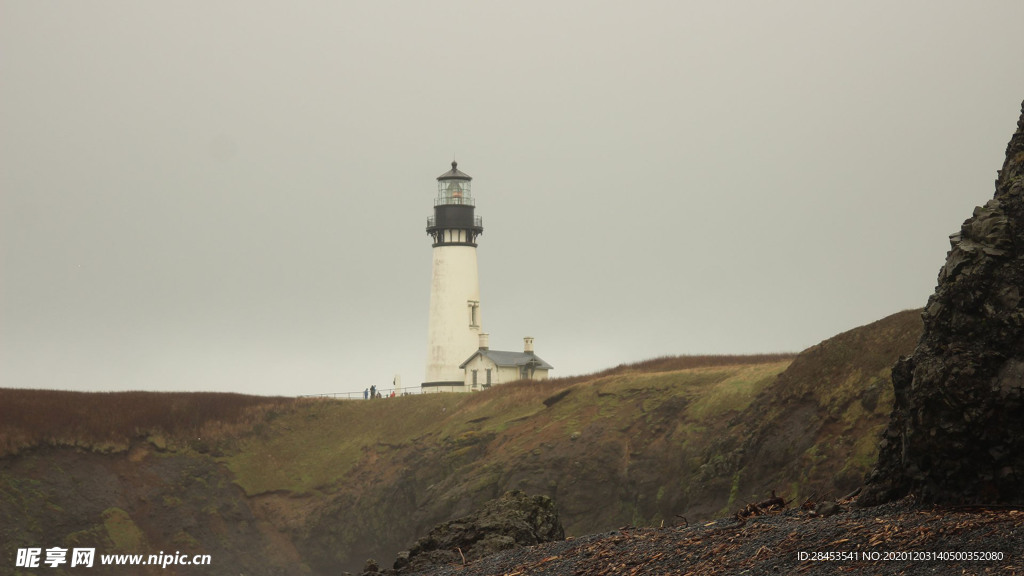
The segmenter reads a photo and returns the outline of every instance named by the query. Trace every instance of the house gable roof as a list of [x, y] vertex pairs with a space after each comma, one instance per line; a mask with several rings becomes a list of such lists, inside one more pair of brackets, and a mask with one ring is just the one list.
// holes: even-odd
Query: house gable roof
[[492, 361], [496, 366], [503, 367], [519, 367], [532, 364], [535, 368], [544, 369], [553, 369], [553, 366], [544, 361], [533, 353], [502, 351], [486, 349], [479, 349], [458, 367], [463, 370], [471, 361], [479, 355]]

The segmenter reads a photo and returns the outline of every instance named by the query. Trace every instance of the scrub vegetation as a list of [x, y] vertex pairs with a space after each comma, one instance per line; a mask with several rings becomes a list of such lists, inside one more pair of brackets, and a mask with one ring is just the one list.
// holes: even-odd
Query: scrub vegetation
[[259, 424], [286, 410], [294, 408], [300, 400], [278, 397], [262, 397], [228, 393], [165, 393], [136, 391], [124, 392], [89, 393], [54, 390], [11, 389], [0, 388], [0, 457], [14, 455], [24, 450], [42, 446], [80, 447], [100, 452], [126, 451], [133, 439], [148, 438], [161, 449], [170, 445], [176, 448], [194, 447], [199, 449], [255, 430]]
[[[0, 534], [12, 546], [52, 537], [126, 549], [135, 541], [164, 550], [188, 543], [189, 552], [233, 557], [244, 573], [357, 571], [367, 557], [390, 558], [438, 523], [465, 515], [511, 488], [553, 497], [568, 535], [606, 531], [625, 525], [654, 526], [719, 517], [775, 492], [790, 500], [841, 495], [859, 485], [877, 455], [877, 440], [892, 407], [888, 370], [899, 355], [911, 352], [921, 329], [919, 311], [907, 311], [837, 336], [796, 355], [668, 357], [621, 365], [593, 375], [503, 385], [475, 394], [438, 394], [370, 400], [264, 398], [230, 394], [86, 393], [0, 389], [0, 515], [14, 519]], [[235, 551], [258, 548], [266, 552], [258, 562]]]

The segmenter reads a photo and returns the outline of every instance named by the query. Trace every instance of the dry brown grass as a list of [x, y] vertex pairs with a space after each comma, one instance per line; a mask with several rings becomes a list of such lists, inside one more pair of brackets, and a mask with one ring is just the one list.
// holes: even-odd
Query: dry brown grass
[[621, 364], [607, 371], [612, 374], [628, 372], [662, 372], [711, 367], [760, 364], [767, 364], [794, 359], [798, 355], [795, 353], [770, 353], [766, 354], [738, 355], [703, 355], [663, 356], [628, 364]]
[[23, 450], [40, 446], [73, 446], [102, 451], [115, 451], [127, 449], [133, 439], [150, 438], [159, 443], [208, 445], [251, 429], [275, 412], [292, 407], [297, 400], [279, 397], [262, 397], [228, 393], [182, 393], [126, 392], [92, 393], [50, 390], [0, 389], [0, 457], [18, 453]]
[[[228, 393], [185, 393], [125, 392], [90, 393], [52, 390], [0, 389], [0, 458], [39, 446], [73, 446], [104, 452], [126, 450], [134, 439], [149, 439], [158, 445], [189, 446], [202, 450], [249, 432], [276, 413], [290, 409], [298, 403], [325, 400], [251, 396]], [[763, 354], [755, 355], [666, 356], [617, 366], [594, 374], [557, 378], [544, 381], [519, 381], [500, 386], [502, 401], [511, 406], [534, 403], [574, 384], [625, 373], [664, 372], [718, 366], [760, 364], [792, 359], [795, 354]], [[476, 394], [466, 399], [466, 408], [497, 399], [491, 394]]]
[[[771, 353], [769, 354], [735, 355], [697, 355], [663, 356], [632, 363], [625, 363], [596, 373], [554, 378], [546, 380], [518, 380], [495, 387], [491, 391], [499, 391], [504, 400], [509, 403], [535, 402], [576, 384], [593, 381], [606, 377], [630, 373], [645, 373], [668, 372], [712, 367], [767, 364], [792, 360], [796, 357], [797, 353]], [[466, 402], [467, 408], [492, 400], [492, 394], [474, 394]]]
[[711, 367], [762, 364], [766, 364], [795, 359], [797, 353], [770, 353], [768, 354], [734, 355], [695, 355], [665, 356], [657, 357], [632, 363], [624, 363], [608, 369], [592, 374], [551, 379], [549, 382], [568, 385], [608, 376], [629, 373], [643, 373], [666, 372]]

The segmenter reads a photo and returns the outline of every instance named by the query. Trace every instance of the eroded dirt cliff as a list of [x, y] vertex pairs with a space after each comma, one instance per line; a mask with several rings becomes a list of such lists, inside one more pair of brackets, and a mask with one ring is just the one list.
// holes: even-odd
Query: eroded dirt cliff
[[[667, 526], [724, 516], [775, 491], [789, 499], [842, 495], [867, 472], [892, 404], [887, 371], [899, 354], [909, 354], [920, 333], [920, 312], [909, 310], [829, 339], [794, 358], [672, 358], [618, 367], [590, 377], [503, 386], [482, 394], [409, 397], [376, 401], [296, 401], [254, 405], [253, 412], [220, 411], [215, 422], [187, 421], [180, 430], [169, 423], [152, 429], [133, 419], [118, 436], [102, 418], [96, 421], [98, 445], [77, 439], [74, 425], [59, 433], [44, 418], [35, 433], [30, 427], [16, 430], [18, 452], [0, 457], [0, 551], [9, 567], [18, 547], [87, 545], [102, 553], [210, 553], [215, 564], [200, 571], [170, 566], [159, 574], [334, 574], [359, 571], [367, 558], [390, 559], [439, 524], [468, 514], [514, 488], [552, 499], [568, 536], [579, 536], [625, 526]], [[54, 398], [47, 398], [47, 416], [76, 421], [76, 409], [93, 414], [121, 397], [76, 395], [58, 417]], [[153, 395], [161, 409], [190, 399]], [[6, 406], [32, 395], [21, 391], [5, 396]]]

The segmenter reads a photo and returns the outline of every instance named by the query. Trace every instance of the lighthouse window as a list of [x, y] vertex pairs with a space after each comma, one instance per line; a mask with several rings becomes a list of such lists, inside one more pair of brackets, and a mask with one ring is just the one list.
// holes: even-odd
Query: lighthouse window
[[442, 183], [439, 187], [440, 197], [443, 204], [454, 204], [459, 205], [472, 202], [469, 197], [469, 188], [468, 184], [460, 181], [449, 181]]
[[479, 301], [473, 301], [468, 301], [469, 317], [469, 326], [475, 328], [479, 327], [479, 320], [478, 316], [479, 306]]

